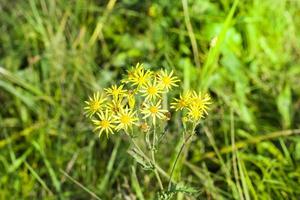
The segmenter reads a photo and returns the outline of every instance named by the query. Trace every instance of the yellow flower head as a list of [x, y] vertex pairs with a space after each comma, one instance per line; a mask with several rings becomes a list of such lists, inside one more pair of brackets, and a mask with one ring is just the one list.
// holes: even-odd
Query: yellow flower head
[[191, 121], [198, 122], [203, 116], [203, 111], [202, 109], [198, 109], [197, 107], [195, 108], [188, 108], [187, 118], [191, 120]]
[[114, 122], [115, 124], [115, 121], [111, 113], [107, 110], [106, 109], [105, 113], [103, 112], [97, 113], [99, 119], [96, 120], [92, 120], [95, 127], [94, 131], [99, 130], [99, 138], [105, 130], [106, 134], [107, 138], [109, 133], [114, 134], [113, 130], [115, 127]]
[[207, 94], [196, 93], [195, 91], [190, 92], [189, 90], [187, 93], [183, 95], [181, 94], [179, 98], [177, 99], [172, 103], [171, 104], [171, 108], [175, 109], [176, 111], [186, 109], [188, 111], [184, 121], [187, 121], [187, 119], [194, 122], [198, 122], [203, 116], [204, 118], [204, 114], [209, 114], [207, 113], [208, 107], [208, 105], [211, 104], [211, 99], [209, 95]]
[[149, 83], [141, 88], [140, 92], [142, 93], [142, 96], [145, 96], [146, 100], [153, 100], [157, 97], [160, 97], [160, 95], [163, 91], [162, 92], [162, 88], [159, 84], [158, 85], [156, 80], [155, 80], [151, 83]]
[[171, 108], [175, 109], [176, 111], [181, 110], [188, 107], [189, 103], [190, 103], [191, 93], [192, 92], [188, 92], [184, 94], [180, 94], [179, 98], [177, 99], [175, 98], [173, 103], [171, 103]]
[[112, 96], [114, 100], [115, 99], [119, 99], [118, 98], [123, 96], [126, 92], [126, 90], [123, 90], [124, 85], [120, 85], [119, 87], [116, 85], [112, 85], [111, 88], [109, 88], [105, 89], [106, 92], [108, 96]]
[[135, 112], [131, 110], [127, 107], [128, 108], [123, 109], [117, 114], [116, 118], [116, 122], [118, 125], [116, 126], [116, 130], [118, 130], [118, 131], [122, 129], [126, 131], [127, 131], [129, 127], [131, 129], [133, 125], [136, 125], [136, 121], [138, 120], [135, 116]]
[[180, 81], [178, 79], [176, 76], [173, 76], [173, 69], [168, 75], [167, 71], [161, 70], [159, 74], [158, 72], [158, 78], [159, 82], [163, 87], [165, 89], [168, 91], [173, 87], [176, 87], [179, 86], [175, 83]]
[[190, 98], [190, 102], [189, 106], [192, 110], [192, 108], [196, 109], [196, 108], [200, 110], [206, 114], [207, 114], [208, 106], [209, 105], [211, 104], [211, 97], [207, 94], [201, 94], [201, 92], [198, 93], [198, 94], [194, 91], [193, 91]]
[[135, 68], [130, 71], [129, 70], [128, 76], [128, 80], [126, 81], [132, 83], [133, 86], [137, 86], [137, 88], [141, 88], [139, 87], [146, 85], [149, 81], [152, 76], [152, 72], [144, 69], [142, 65], [138, 64], [137, 64]]
[[123, 99], [119, 98], [117, 99], [113, 99], [107, 104], [107, 108], [111, 113], [115, 114], [119, 112], [124, 108], [124, 104]]
[[135, 101], [135, 97], [133, 93], [128, 92], [127, 96], [126, 94], [127, 99], [127, 103], [128, 103], [130, 109], [134, 109], [136, 100]]
[[88, 105], [87, 106], [83, 108], [86, 110], [85, 113], [87, 116], [92, 117], [96, 112], [100, 112], [102, 110], [104, 103], [106, 100], [106, 99], [103, 95], [98, 92], [97, 92], [93, 94], [93, 97], [89, 97], [89, 100], [84, 102]]
[[141, 113], [144, 114], [143, 120], [144, 119], [145, 119], [149, 117], [152, 117], [152, 121], [155, 126], [156, 122], [156, 118], [162, 119], [165, 118], [164, 112], [165, 113], [169, 111], [161, 109], [161, 101], [158, 101], [157, 104], [152, 103], [143, 105], [146, 106], [142, 109]]

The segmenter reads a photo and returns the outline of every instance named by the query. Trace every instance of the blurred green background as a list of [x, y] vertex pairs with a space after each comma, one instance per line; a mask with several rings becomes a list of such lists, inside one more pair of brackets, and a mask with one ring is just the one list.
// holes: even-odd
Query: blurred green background
[[[129, 142], [118, 136], [99, 139], [83, 114], [84, 101], [93, 92], [120, 80], [128, 68], [138, 62], [144, 63], [146, 67], [154, 70], [160, 68], [173, 69], [182, 81], [182, 89], [208, 90], [214, 99], [213, 106], [179, 165], [174, 177], [185, 189], [173, 197], [177, 199], [299, 199], [300, 193], [300, 58], [300, 0], [166, 0], [154, 1], [122, 0], [118, 1], [82, 0], [0, 0], [0, 199], [96, 199], [95, 194], [102, 199], [153, 199], [158, 188], [152, 174], [142, 169], [127, 153]], [[174, 123], [160, 149], [164, 152], [156, 159], [166, 171], [170, 170], [170, 164], [179, 148], [179, 134], [176, 130], [178, 125]], [[236, 143], [237, 151], [232, 150], [233, 137]]]

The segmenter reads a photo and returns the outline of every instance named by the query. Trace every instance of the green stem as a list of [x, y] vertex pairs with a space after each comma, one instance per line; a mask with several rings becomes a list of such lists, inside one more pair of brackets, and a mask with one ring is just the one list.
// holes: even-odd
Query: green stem
[[186, 139], [184, 139], [183, 143], [177, 155], [176, 156], [174, 163], [172, 167], [169, 179], [168, 188], [169, 191], [171, 188], [172, 179], [175, 169], [176, 166], [178, 162], [179, 158], [182, 153], [184, 148], [189, 141], [192, 137], [194, 134], [194, 130], [196, 126], [197, 125], [193, 125], [193, 128], [191, 134], [186, 137]]
[[[151, 150], [152, 162], [154, 166], [156, 165], [155, 154], [155, 149], [156, 133], [156, 127], [154, 124], [153, 135], [153, 139], [152, 146]], [[158, 182], [161, 190], [165, 189], [163, 187], [163, 185], [161, 179], [158, 172], [157, 171], [156, 167], [154, 167], [154, 172]]]
[[[155, 159], [153, 162], [153, 154], [152, 156], [152, 160], [148, 157], [138, 145], [132, 137], [129, 137], [132, 143], [139, 152], [140, 155], [148, 162], [152, 163], [155, 169], [154, 170], [155, 175], [159, 183], [161, 189], [163, 190], [163, 187], [159, 174], [160, 172], [164, 177], [169, 178], [168, 174], [160, 167], [156, 164]], [[153, 150], [152, 151], [153, 153]]]

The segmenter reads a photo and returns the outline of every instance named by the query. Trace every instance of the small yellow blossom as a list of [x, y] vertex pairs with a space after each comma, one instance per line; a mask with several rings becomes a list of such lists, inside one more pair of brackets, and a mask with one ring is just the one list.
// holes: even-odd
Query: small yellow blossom
[[188, 118], [190, 121], [197, 122], [203, 117], [204, 117], [204, 114], [207, 114], [208, 106], [210, 103], [211, 105], [211, 99], [209, 95], [207, 94], [197, 93], [194, 91], [190, 92], [190, 91], [183, 95], [181, 94], [179, 98], [177, 99], [172, 103], [171, 104], [171, 108], [175, 109], [176, 111], [180, 110], [187, 109], [187, 114], [185, 117], [185, 122]]
[[143, 120], [149, 117], [152, 117], [152, 121], [155, 126], [156, 122], [156, 118], [162, 119], [166, 118], [165, 117], [164, 113], [168, 112], [167, 110], [161, 109], [161, 101], [158, 101], [157, 104], [152, 103], [143, 105], [145, 106], [144, 109], [142, 109], [141, 113], [144, 114]]
[[127, 83], [132, 82], [132, 81], [136, 75], [140, 73], [143, 69], [143, 65], [139, 63], [137, 63], [135, 67], [131, 67], [131, 69], [127, 70], [127, 76], [123, 79], [120, 81], [123, 83]]
[[85, 113], [87, 116], [92, 117], [96, 112], [100, 112], [102, 109], [106, 100], [107, 99], [103, 96], [104, 95], [99, 93], [101, 92], [97, 92], [93, 94], [93, 97], [89, 97], [89, 100], [84, 102], [88, 105], [87, 106], [83, 108], [86, 110]]
[[158, 78], [159, 82], [163, 87], [165, 89], [168, 91], [173, 87], [177, 87], [178, 85], [175, 83], [179, 82], [178, 78], [175, 76], [173, 76], [173, 69], [168, 75], [167, 71], [161, 70], [159, 74], [158, 73]]
[[159, 84], [158, 85], [156, 80], [155, 80], [151, 83], [149, 83], [141, 88], [140, 92], [142, 93], [142, 96], [145, 96], [146, 100], [153, 100], [157, 98], [158, 97], [160, 97], [160, 94], [163, 93], [162, 88]]
[[105, 130], [106, 134], [107, 138], [109, 133], [114, 134], [113, 130], [115, 127], [114, 122], [115, 124], [115, 121], [112, 114], [107, 110], [106, 109], [105, 113], [103, 112], [97, 113], [99, 119], [95, 120], [92, 120], [94, 125], [97, 127], [93, 130], [95, 131], [99, 130], [99, 138]]
[[171, 108], [175, 109], [176, 111], [181, 110], [184, 108], [187, 108], [190, 102], [191, 93], [189, 92], [188, 92], [184, 94], [180, 94], [179, 98], [177, 99], [175, 98], [173, 103], [171, 103]]
[[112, 99], [107, 105], [107, 109], [114, 114], [118, 113], [119, 112], [124, 108], [124, 104], [123, 99], [119, 98], [117, 99]]
[[139, 119], [136, 117], [135, 116], [135, 112], [131, 110], [127, 107], [119, 112], [116, 117], [116, 122], [118, 125], [116, 126], [116, 130], [118, 130], [118, 131], [122, 129], [126, 132], [128, 129], [129, 128], [131, 129], [133, 125], [136, 125], [136, 121]]
[[207, 113], [208, 107], [209, 104], [210, 106], [211, 102], [211, 97], [207, 94], [202, 94], [200, 91], [198, 94], [194, 91], [193, 91], [190, 98], [190, 104], [189, 106], [192, 110], [192, 108], [196, 109], [194, 108], [201, 109], [205, 114], [209, 114]]
[[126, 92], [126, 90], [123, 90], [124, 85], [120, 85], [119, 87], [116, 85], [112, 85], [111, 88], [109, 88], [105, 89], [106, 92], [108, 96], [112, 96], [114, 100], [115, 99], [119, 99], [118, 98], [123, 96]]
[[198, 108], [198, 107], [193, 108], [192, 106], [192, 108], [188, 108], [187, 118], [194, 122], [198, 122], [203, 116], [203, 110]]
[[137, 64], [137, 66], [132, 70], [128, 73], [128, 78], [127, 82], [133, 83], [132, 84], [132, 86], [137, 86], [137, 88], [140, 88], [141, 86], [145, 86], [150, 80], [152, 76], [152, 72], [144, 69], [142, 65]]
[[135, 98], [134, 94], [129, 92], [126, 96], [127, 97], [127, 101], [130, 109], [134, 109], [136, 101]]

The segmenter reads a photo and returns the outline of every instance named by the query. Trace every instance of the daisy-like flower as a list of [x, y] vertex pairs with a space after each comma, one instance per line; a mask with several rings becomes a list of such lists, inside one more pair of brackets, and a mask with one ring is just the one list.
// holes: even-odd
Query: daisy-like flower
[[191, 120], [192, 121], [196, 122], [200, 120], [204, 115], [203, 114], [203, 110], [196, 107], [195, 108], [191, 107], [192, 108], [188, 108], [187, 118]]
[[137, 64], [135, 68], [130, 71], [129, 70], [128, 76], [128, 80], [126, 81], [132, 83], [132, 86], [136, 86], [138, 88], [147, 84], [152, 76], [152, 72], [144, 69], [142, 65], [138, 64]]
[[127, 83], [133, 80], [136, 75], [136, 74], [140, 73], [143, 69], [143, 65], [139, 63], [137, 63], [135, 67], [131, 67], [131, 69], [127, 70], [127, 78], [126, 78], [121, 81]]
[[120, 85], [119, 88], [117, 85], [113, 85], [109, 88], [105, 89], [106, 92], [108, 96], [112, 96], [114, 98], [112, 99], [117, 99], [121, 96], [123, 96], [126, 92], [126, 90], [123, 90], [124, 85]]
[[106, 99], [103, 94], [100, 94], [100, 92], [97, 92], [93, 94], [93, 97], [89, 97], [89, 100], [84, 102], [88, 105], [85, 108], [84, 106], [85, 113], [88, 117], [92, 117], [96, 112], [100, 112], [102, 109], [106, 100]]
[[188, 106], [190, 102], [191, 94], [192, 93], [188, 91], [186, 94], [180, 94], [179, 98], [174, 98], [174, 102], [172, 103], [171, 104], [171, 108], [175, 109], [176, 111], [181, 110], [188, 107]]
[[149, 117], [153, 118], [152, 119], [152, 121], [155, 126], [156, 122], [156, 118], [162, 119], [165, 118], [164, 112], [165, 113], [169, 111], [162, 109], [161, 108], [161, 101], [158, 101], [157, 104], [152, 103], [143, 105], [145, 106], [144, 109], [142, 109], [141, 113], [144, 114], [143, 120]]
[[165, 89], [168, 91], [173, 87], [177, 87], [179, 85], [175, 84], [180, 81], [179, 80], [176, 76], [173, 76], [173, 70], [168, 74], [169, 73], [165, 70], [161, 70], [158, 74], [158, 78], [159, 82], [163, 87]]
[[202, 94], [200, 91], [198, 94], [194, 91], [193, 91], [190, 98], [190, 102], [189, 106], [192, 110], [192, 108], [196, 109], [196, 108], [200, 110], [206, 114], [207, 114], [208, 106], [209, 105], [211, 104], [211, 97], [207, 94]]
[[131, 110], [127, 107], [126, 108], [121, 110], [117, 115], [115, 118], [118, 125], [116, 126], [116, 130], [118, 130], [118, 131], [122, 129], [125, 130], [126, 133], [129, 127], [131, 129], [133, 125], [136, 125], [136, 121], [139, 119], [135, 117], [135, 112]]
[[160, 97], [160, 94], [163, 93], [162, 88], [159, 84], [158, 85], [156, 80], [155, 80], [151, 83], [149, 83], [141, 88], [140, 92], [143, 94], [141, 95], [146, 97], [146, 100], [151, 100], [157, 98], [155, 97]]
[[130, 109], [134, 109], [135, 105], [136, 102], [135, 97], [133, 93], [128, 92], [127, 96], [126, 94], [127, 99], [127, 103], [128, 103]]
[[108, 103], [106, 107], [107, 107], [108, 110], [114, 114], [118, 113], [119, 112], [124, 108], [124, 104], [123, 99], [119, 98], [117, 99], [113, 99]]
[[94, 131], [100, 130], [99, 131], [99, 137], [101, 136], [104, 131], [105, 131], [107, 138], [109, 133], [114, 134], [113, 129], [114, 131], [115, 126], [115, 124], [114, 126], [115, 121], [112, 114], [106, 109], [105, 113], [103, 112], [98, 112], [97, 114], [99, 119], [92, 120], [95, 127]]

